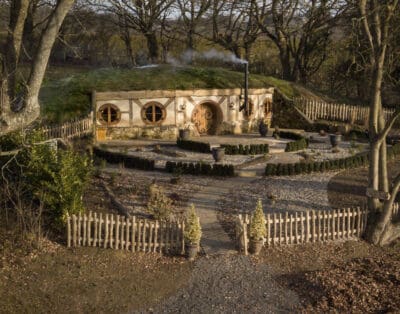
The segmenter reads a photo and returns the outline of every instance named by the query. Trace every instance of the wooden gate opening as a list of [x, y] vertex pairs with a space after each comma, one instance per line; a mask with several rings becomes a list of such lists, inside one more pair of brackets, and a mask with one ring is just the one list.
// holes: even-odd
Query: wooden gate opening
[[192, 117], [192, 121], [195, 125], [198, 131], [202, 135], [216, 135], [218, 132], [223, 119], [221, 110], [217, 104], [210, 102], [206, 102], [196, 106], [193, 112]]

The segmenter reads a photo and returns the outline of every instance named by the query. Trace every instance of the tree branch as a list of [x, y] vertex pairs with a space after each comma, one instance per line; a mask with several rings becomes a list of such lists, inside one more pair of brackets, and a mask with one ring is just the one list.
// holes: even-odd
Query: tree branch
[[393, 126], [395, 122], [400, 115], [400, 109], [397, 109], [386, 124], [385, 128], [380, 132], [377, 138], [377, 141], [379, 144], [383, 142], [387, 136], [389, 132]]

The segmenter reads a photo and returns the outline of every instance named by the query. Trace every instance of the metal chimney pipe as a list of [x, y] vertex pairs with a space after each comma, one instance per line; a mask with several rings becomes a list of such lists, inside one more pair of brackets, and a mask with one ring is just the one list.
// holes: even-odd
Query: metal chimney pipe
[[240, 106], [239, 111], [242, 111], [244, 108], [247, 112], [249, 111], [248, 92], [248, 79], [249, 73], [248, 66], [248, 61], [245, 61], [243, 62], [244, 66], [244, 103]]
[[244, 106], [247, 113], [249, 113], [249, 109], [248, 94], [248, 81], [249, 71], [248, 67], [249, 65], [247, 60], [244, 64], [245, 68], [245, 80], [244, 84], [245, 88], [244, 101]]

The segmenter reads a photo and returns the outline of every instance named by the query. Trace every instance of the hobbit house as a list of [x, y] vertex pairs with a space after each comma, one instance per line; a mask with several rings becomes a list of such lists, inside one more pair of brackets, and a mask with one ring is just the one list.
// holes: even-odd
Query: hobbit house
[[124, 92], [92, 92], [92, 99], [95, 115], [96, 140], [100, 141], [116, 139], [129, 139], [141, 137], [160, 138], [176, 138], [179, 128], [189, 128], [192, 136], [230, 134], [239, 134], [257, 130], [258, 124], [263, 118], [269, 125], [272, 117], [272, 106], [273, 88], [249, 89], [248, 94], [248, 105], [244, 110], [240, 110], [244, 102], [242, 90], [238, 89], [207, 89], [185, 90], [132, 91]]

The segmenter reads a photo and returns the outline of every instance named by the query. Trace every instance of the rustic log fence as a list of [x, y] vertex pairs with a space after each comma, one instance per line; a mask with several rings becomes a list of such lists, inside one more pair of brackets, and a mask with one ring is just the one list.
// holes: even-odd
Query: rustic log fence
[[[293, 99], [294, 103], [309, 119], [314, 120], [323, 120], [343, 122], [347, 122], [353, 124], [357, 124], [364, 125], [368, 121], [369, 113], [369, 106], [359, 106], [324, 102], [310, 99], [300, 98]], [[384, 109], [384, 113], [386, 122], [390, 117], [395, 111], [394, 109], [388, 109]]]
[[[267, 233], [264, 246], [276, 246], [314, 242], [323, 242], [349, 239], [361, 237], [365, 229], [367, 216], [367, 210], [358, 207], [343, 209], [317, 211], [313, 210], [309, 210], [302, 212], [288, 213], [290, 212], [266, 214], [266, 223]], [[240, 249], [247, 254], [249, 237], [249, 228], [251, 217], [247, 214], [237, 216], [236, 237], [238, 239]]]
[[50, 139], [57, 138], [68, 139], [76, 137], [80, 137], [84, 135], [89, 134], [92, 130], [93, 122], [91, 116], [80, 120], [70, 121], [60, 125], [46, 126], [42, 127], [42, 129], [45, 139]]
[[67, 216], [67, 247], [78, 247], [82, 246], [95, 247], [110, 248], [118, 250], [123, 250], [135, 252], [143, 252], [174, 253], [183, 254], [185, 249], [184, 236], [183, 238], [184, 222], [182, 221], [171, 222], [145, 219], [140, 219], [136, 217], [131, 217], [127, 218], [119, 215], [88, 212], [90, 213]]

